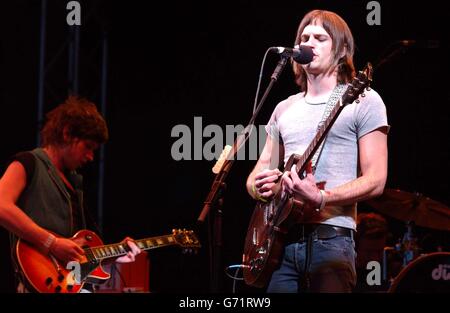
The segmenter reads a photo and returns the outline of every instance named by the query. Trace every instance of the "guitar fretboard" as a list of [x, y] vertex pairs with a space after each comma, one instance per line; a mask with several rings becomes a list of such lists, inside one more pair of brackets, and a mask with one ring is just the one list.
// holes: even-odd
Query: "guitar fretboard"
[[[116, 243], [118, 244], [113, 244], [89, 248], [85, 249], [86, 254], [88, 258], [94, 260], [99, 261], [110, 258], [114, 258], [122, 256], [127, 254], [129, 250], [128, 244], [124, 243]], [[142, 250], [147, 250], [155, 248], [177, 244], [176, 240], [174, 239], [173, 235], [164, 235], [166, 236], [152, 237], [138, 240], [134, 241], [138, 247]]]

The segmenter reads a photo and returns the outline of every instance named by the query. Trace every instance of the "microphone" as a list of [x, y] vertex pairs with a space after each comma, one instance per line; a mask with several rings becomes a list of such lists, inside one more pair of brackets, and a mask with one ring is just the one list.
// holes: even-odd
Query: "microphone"
[[302, 64], [307, 64], [311, 62], [314, 56], [313, 52], [311, 47], [303, 45], [301, 45], [297, 48], [277, 47], [271, 47], [270, 50], [279, 54], [284, 57], [292, 57], [295, 62]]

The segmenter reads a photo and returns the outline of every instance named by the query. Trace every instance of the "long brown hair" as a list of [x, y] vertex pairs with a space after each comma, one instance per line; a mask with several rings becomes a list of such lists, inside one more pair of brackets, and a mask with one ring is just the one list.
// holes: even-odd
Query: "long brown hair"
[[[353, 36], [347, 24], [340, 16], [333, 12], [322, 10], [313, 10], [306, 14], [299, 25], [295, 41], [295, 45], [300, 45], [301, 41], [301, 36], [305, 27], [311, 24], [315, 25], [319, 24], [325, 29], [332, 39], [332, 44], [333, 58], [329, 68], [329, 74], [337, 68], [337, 79], [338, 83], [347, 83], [355, 76], [355, 70], [353, 62], [354, 46], [354, 41]], [[300, 87], [301, 91], [307, 91], [307, 86], [306, 73], [300, 64], [293, 62], [292, 64], [296, 82]], [[345, 50], [345, 54], [342, 58], [341, 56]]]
[[42, 146], [54, 145], [55, 146], [62, 146], [68, 143], [64, 137], [64, 130], [66, 129], [67, 134], [70, 138], [74, 138], [92, 140], [99, 144], [106, 142], [108, 138], [108, 130], [105, 121], [98, 111], [95, 105], [87, 100], [76, 96], [69, 96], [66, 101], [55, 108], [46, 115], [46, 122], [41, 132], [42, 140]]

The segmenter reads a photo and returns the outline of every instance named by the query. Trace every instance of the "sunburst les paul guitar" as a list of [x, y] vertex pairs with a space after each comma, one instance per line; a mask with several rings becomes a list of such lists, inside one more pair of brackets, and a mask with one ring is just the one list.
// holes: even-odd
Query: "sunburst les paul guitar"
[[[25, 278], [27, 287], [39, 293], [79, 293], [85, 283], [92, 283], [99, 284], [104, 282], [110, 278], [110, 274], [102, 268], [101, 263], [127, 254], [129, 250], [128, 245], [124, 242], [106, 245], [105, 246], [99, 236], [93, 232], [88, 230], [81, 230], [74, 235], [71, 239], [78, 244], [84, 249], [85, 253], [81, 262], [70, 262], [65, 265], [50, 254], [44, 254], [25, 241], [19, 239], [16, 246], [16, 258]], [[183, 230], [173, 230], [172, 234], [135, 240], [136, 245], [142, 250], [148, 250], [166, 246], [177, 245], [183, 249], [192, 250], [196, 250], [201, 246], [197, 237], [193, 231]]]

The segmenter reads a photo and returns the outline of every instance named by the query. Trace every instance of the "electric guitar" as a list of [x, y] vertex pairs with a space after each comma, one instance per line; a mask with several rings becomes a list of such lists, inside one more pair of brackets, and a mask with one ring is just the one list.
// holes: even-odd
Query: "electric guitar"
[[[16, 245], [16, 257], [19, 265], [26, 280], [26, 286], [39, 293], [78, 293], [86, 282], [98, 284], [104, 282], [110, 278], [110, 274], [103, 270], [101, 265], [102, 261], [111, 260], [127, 254], [130, 250], [127, 244], [123, 242], [114, 244], [104, 245], [98, 235], [91, 231], [87, 230], [80, 230], [71, 239], [82, 247], [85, 253], [81, 262], [69, 262], [66, 266], [50, 254], [44, 254], [25, 241], [19, 239]], [[200, 243], [193, 231], [188, 230], [173, 230], [171, 235], [152, 237], [134, 241], [141, 250], [148, 250], [173, 245], [177, 245], [184, 249], [193, 250], [200, 248]]]
[[[283, 252], [286, 235], [289, 229], [296, 223], [307, 222], [313, 213], [300, 201], [282, 192], [281, 183], [279, 180], [273, 189], [275, 195], [267, 202], [258, 201], [254, 210], [246, 236], [243, 258], [244, 270], [243, 268], [244, 279], [247, 284], [257, 287], [262, 287], [266, 286], [273, 272], [279, 265], [280, 259]], [[341, 98], [336, 104], [327, 118], [319, 129], [303, 155], [294, 154], [288, 159], [284, 171], [290, 170], [295, 163], [299, 178], [304, 173], [308, 164], [323, 141], [340, 113], [346, 105], [358, 100], [359, 95], [364, 96], [363, 92], [365, 88], [369, 89], [372, 78], [372, 67], [369, 62], [364, 70], [359, 72], [349, 85]]]

